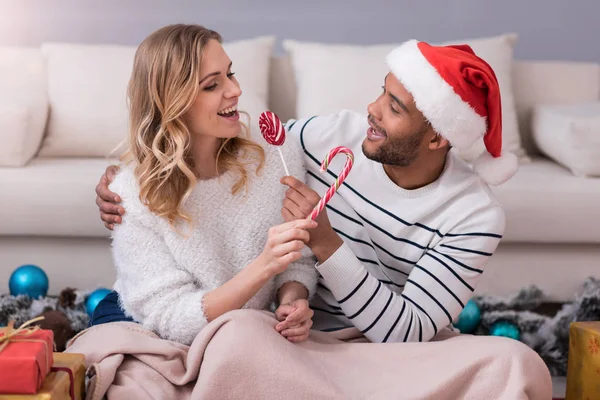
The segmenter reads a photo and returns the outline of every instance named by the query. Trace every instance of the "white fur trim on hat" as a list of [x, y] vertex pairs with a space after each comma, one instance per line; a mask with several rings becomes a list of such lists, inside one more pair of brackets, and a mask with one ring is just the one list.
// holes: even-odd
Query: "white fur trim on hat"
[[487, 152], [483, 152], [475, 161], [473, 165], [475, 172], [487, 183], [491, 185], [499, 185], [505, 182], [514, 175], [518, 168], [518, 159], [516, 155], [510, 152], [503, 153], [500, 157], [495, 158]]
[[417, 40], [410, 40], [393, 50], [387, 57], [387, 62], [393, 74], [412, 95], [416, 106], [425, 116], [436, 132], [448, 140], [452, 146], [461, 149], [466, 149], [487, 132], [486, 118], [480, 115], [454, 91], [452, 87], [445, 81], [423, 55], [417, 45]]

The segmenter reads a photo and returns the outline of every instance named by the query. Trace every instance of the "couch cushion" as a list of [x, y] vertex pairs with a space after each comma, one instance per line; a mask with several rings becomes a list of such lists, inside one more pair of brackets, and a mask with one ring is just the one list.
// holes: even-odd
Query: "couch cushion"
[[[387, 44], [366, 46], [317, 43], [284, 40], [283, 45], [290, 56], [297, 88], [297, 96], [296, 113], [298, 117], [333, 113], [343, 109], [349, 109], [366, 114], [367, 105], [379, 96], [385, 75], [390, 71], [385, 60], [388, 53], [399, 44]], [[510, 151], [524, 159], [524, 152], [521, 147], [513, 90], [512, 72], [513, 66], [513, 49], [518, 38], [514, 33], [488, 38], [468, 39], [442, 43], [443, 44], [468, 43], [477, 54], [491, 65], [498, 79], [502, 98], [503, 149]], [[473, 160], [485, 150], [482, 138], [468, 149], [462, 150], [459, 154], [467, 161]]]
[[0, 200], [0, 235], [32, 235], [96, 237], [108, 236], [108, 231], [100, 220], [98, 208], [95, 203], [95, 187], [109, 162], [105, 159], [55, 159], [38, 157], [22, 168], [0, 168], [0, 187], [3, 191]]
[[[48, 88], [51, 110], [47, 134], [40, 150], [40, 156], [57, 157], [108, 157], [126, 137], [128, 129], [128, 112], [126, 98], [126, 92], [136, 50], [136, 46], [96, 45], [68, 44], [64, 43], [44, 43], [41, 48], [47, 60], [48, 76]], [[240, 109], [248, 112], [255, 123], [259, 114], [267, 108], [269, 71], [270, 61], [275, 38], [270, 36], [224, 43], [224, 48], [233, 62], [233, 70], [241, 84], [243, 93], [240, 99]]]
[[600, 99], [600, 64], [587, 62], [543, 61], [517, 61], [514, 65], [513, 81], [514, 85], [515, 100], [518, 118], [522, 144], [527, 153], [533, 155], [539, 154], [539, 150], [535, 144], [532, 136], [531, 122], [534, 106], [545, 104], [550, 105], [566, 105], [575, 103], [596, 101]]
[[0, 47], [0, 144], [0, 166], [8, 166], [17, 167], [25, 165], [38, 151], [44, 132], [48, 111], [48, 102], [46, 92], [46, 82], [43, 58], [39, 49], [22, 47]]
[[521, 165], [515, 176], [504, 184], [491, 188], [505, 209], [507, 221], [504, 242], [555, 243], [600, 243], [600, 178], [585, 178], [574, 176], [569, 170], [550, 160], [542, 158], [534, 158], [531, 163]]
[[577, 103], [570, 105], [542, 105], [535, 107], [533, 119], [533, 137], [537, 146], [543, 154], [568, 168], [577, 176], [600, 177], [600, 102], [592, 102], [590, 103]]

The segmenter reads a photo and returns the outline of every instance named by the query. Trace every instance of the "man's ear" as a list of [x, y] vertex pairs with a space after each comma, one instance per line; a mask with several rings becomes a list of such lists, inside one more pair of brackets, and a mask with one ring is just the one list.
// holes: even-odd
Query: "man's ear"
[[430, 150], [436, 150], [450, 147], [450, 144], [448, 140], [434, 131], [432, 131], [432, 134], [429, 141], [429, 146], [428, 146]]

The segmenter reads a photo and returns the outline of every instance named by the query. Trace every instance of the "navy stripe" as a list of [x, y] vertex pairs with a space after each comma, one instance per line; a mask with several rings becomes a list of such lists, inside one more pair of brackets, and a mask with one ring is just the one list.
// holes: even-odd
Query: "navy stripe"
[[460, 266], [468, 270], [475, 271], [473, 272], [483, 273], [483, 270], [470, 267], [462, 263], [450, 256], [444, 253], [440, 252], [435, 249], [431, 249], [432, 251], [445, 257]]
[[288, 128], [286, 128], [288, 131], [291, 130], [298, 120], [296, 120], [292, 122]]
[[464, 284], [469, 290], [474, 291], [474, 289], [455, 271], [451, 268], [444, 262], [427, 251], [425, 254], [426, 255], [434, 259], [449, 270], [452, 274]]
[[364, 227], [364, 225], [359, 221], [346, 215], [340, 211], [331, 206], [332, 205], [327, 204], [326, 207], [327, 208], [338, 214], [344, 218], [353, 222], [360, 226]]
[[321, 331], [324, 332], [332, 332], [348, 328], [351, 328], [349, 327], [344, 326], [342, 327], [338, 327], [322, 329]]
[[400, 284], [394, 283], [396, 282], [383, 280], [378, 279], [380, 283], [381, 282], [385, 284], [390, 284], [397, 287], [403, 288], [404, 287], [403, 283], [402, 285]]
[[362, 262], [379, 266], [379, 263], [376, 262], [372, 260], [364, 258], [358, 257], [357, 258], [358, 260]]
[[319, 283], [318, 281], [317, 286], [322, 288], [330, 292], [331, 292], [331, 290], [320, 282]]
[[374, 298], [378, 292], [382, 285], [381, 281], [380, 283], [379, 281], [378, 284], [375, 290], [371, 296], [365, 304], [354, 314], [352, 316], [348, 316], [348, 319], [353, 319], [362, 313], [371, 302]]
[[338, 302], [340, 304], [346, 301], [352, 297], [359, 289], [364, 283], [367, 279], [369, 275], [369, 273], [367, 272], [362, 280], [357, 286], [358, 287], [354, 288], [350, 294]]
[[[336, 213], [342, 217], [362, 227], [364, 227], [363, 223], [345, 214], [333, 207], [329, 204], [328, 203], [325, 207]], [[327, 187], [331, 186], [311, 171], [310, 170], [306, 172], [313, 177], [322, 184]]]
[[417, 243], [404, 238], [401, 238], [393, 235], [375, 224], [357, 212], [356, 211], [357, 214], [362, 220], [378, 230], [393, 239], [393, 240], [410, 244], [421, 249], [428, 249], [428, 247], [426, 246], [421, 245]]
[[327, 310], [317, 307], [312, 306], [311, 309], [333, 315], [337, 315], [341, 316], [346, 315], [342, 312], [336, 311], [331, 311]]
[[376, 250], [375, 249], [372, 244], [369, 243], [363, 240], [356, 238], [353, 237], [343, 232], [338, 229], [334, 228], [332, 228], [335, 232], [355, 242], [363, 244], [368, 246], [374, 250]]
[[461, 306], [463, 308], [465, 307], [463, 303], [446, 285], [438, 278], [430, 272], [424, 268], [417, 264], [414, 266], [426, 273], [439, 283], [442, 286], [452, 295]]
[[[384, 338], [382, 342], [387, 342], [387, 340], [389, 337], [391, 333], [395, 328], [400, 320], [404, 312], [406, 306], [406, 302], [403, 302], [403, 305], [398, 317], [397, 318], [388, 332]], [[410, 330], [410, 325], [409, 328]]]
[[425, 314], [428, 317], [432, 324], [434, 328], [435, 333], [437, 334], [437, 327], [435, 323], [428, 313], [417, 303], [415, 302], [403, 293], [402, 292], [402, 297], [409, 301]]
[[[364, 259], [357, 257], [360, 260], [369, 263], [374, 264], [379, 266], [380, 264], [389, 269], [400, 273], [408, 277], [408, 273], [398, 269], [390, 266], [386, 264], [382, 261], [378, 259], [378, 262], [368, 259]], [[338, 234], [347, 238], [352, 241], [360, 243], [368, 246], [375, 251], [376, 251], [375, 247], [369, 243], [365, 241], [355, 238], [335, 228], [331, 228]], [[387, 253], [391, 256], [395, 258], [399, 258], [389, 253]], [[387, 252], [388, 251], [382, 248], [382, 250]], [[380, 247], [379, 245], [376, 246]], [[416, 263], [410, 263], [415, 264]]]
[[307, 173], [321, 183], [325, 186], [328, 187], [330, 187], [330, 184], [325, 181], [316, 174], [309, 170], [308, 169]]
[[502, 235], [492, 233], [472, 232], [470, 233], [460, 233], [458, 234], [448, 233], [444, 236], [453, 237], [469, 236], [486, 237], [490, 237], [502, 239]]
[[384, 248], [380, 245], [373, 241], [373, 245], [375, 246], [386, 253], [390, 256], [395, 259], [406, 263], [411, 265], [415, 265], [417, 261], [411, 261], [395, 255], [390, 252], [386, 249]]
[[328, 303], [323, 300], [323, 303], [329, 307], [336, 310], [342, 310], [342, 308], [334, 305], [332, 305]]
[[[412, 312], [411, 314], [409, 324], [409, 329], [407, 329], [405, 336], [403, 340], [405, 343], [407, 339], [412, 327], [413, 316]], [[404, 302], [404, 306], [406, 303], [407, 302]]]
[[364, 334], [366, 334], [372, 327], [376, 325], [376, 324], [383, 315], [386, 310], [391, 302], [394, 294], [392, 293], [394, 292], [390, 292], [390, 296], [385, 306], [381, 312], [378, 316], [372, 323], [371, 325], [361, 332]]
[[440, 244], [441, 247], [444, 247], [452, 249], [470, 253], [486, 256], [490, 257], [493, 255], [490, 253], [469, 249], [461, 248], [444, 244]]
[[406, 280], [419, 288], [433, 300], [444, 312], [447, 316], [451, 325], [452, 322], [452, 318], [450, 314], [442, 304], [428, 291], [423, 287], [410, 279]]

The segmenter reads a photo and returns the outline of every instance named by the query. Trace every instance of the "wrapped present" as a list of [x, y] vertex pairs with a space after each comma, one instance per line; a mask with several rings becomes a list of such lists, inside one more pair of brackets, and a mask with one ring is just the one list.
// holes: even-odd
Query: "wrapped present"
[[72, 400], [71, 393], [72, 381], [67, 371], [51, 371], [47, 376], [42, 386], [36, 394], [12, 394], [6, 395], [0, 394], [0, 400]]
[[14, 321], [10, 322], [6, 328], [0, 328], [0, 378], [0, 394], [34, 394], [40, 389], [53, 364], [54, 335], [52, 331], [41, 329], [37, 326], [30, 326], [44, 317], [39, 317], [26, 322], [16, 329], [14, 327]]
[[69, 353], [54, 353], [54, 364], [50, 372], [47, 376], [42, 386], [36, 394], [16, 394], [4, 395], [0, 394], [0, 400], [83, 400], [85, 393], [85, 358], [83, 354]]
[[69, 392], [71, 400], [81, 400], [84, 398], [85, 386], [85, 377], [86, 373], [85, 362], [85, 357], [83, 354], [71, 353], [54, 353], [54, 366], [52, 367], [52, 371], [62, 371], [69, 374], [70, 382], [70, 388]]
[[573, 400], [600, 399], [600, 321], [594, 322], [575, 322], [570, 325], [569, 338], [569, 351], [567, 373], [567, 378], [566, 399]]

